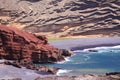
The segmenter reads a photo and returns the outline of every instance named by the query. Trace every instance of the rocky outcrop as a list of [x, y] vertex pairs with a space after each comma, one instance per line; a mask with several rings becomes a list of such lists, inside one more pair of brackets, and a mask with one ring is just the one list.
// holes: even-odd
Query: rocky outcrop
[[0, 23], [3, 24], [9, 25], [13, 25], [21, 29], [23, 29], [29, 32], [37, 33], [41, 33], [41, 32], [53, 37], [58, 37], [62, 36], [62, 37], [71, 35], [75, 36], [76, 35], [80, 35], [99, 34], [103, 34], [112, 36], [117, 35], [119, 36], [120, 34], [120, 4], [120, 0], [0, 0]]
[[120, 80], [120, 74], [115, 74], [117, 75], [110, 75], [108, 76], [104, 75], [106, 76], [94, 75], [87, 75], [73, 76], [56, 76], [52, 77], [40, 78], [41, 77], [34, 79], [37, 80]]
[[92, 49], [88, 50], [88, 52], [98, 52], [98, 50], [90, 50]]
[[32, 61], [30, 62], [41, 63], [53, 63], [58, 61], [65, 60], [63, 59], [67, 56], [69, 56], [72, 54], [68, 51], [67, 51], [55, 48], [53, 46], [49, 45], [48, 41], [47, 43], [47, 38], [44, 36], [40, 35], [36, 35], [29, 33], [18, 30], [15, 28], [3, 26], [0, 26], [0, 58], [3, 58], [9, 60], [16, 60], [20, 61], [26, 59], [28, 59]]
[[26, 67], [28, 69], [34, 70], [36, 73], [41, 74], [42, 73], [43, 75], [43, 73], [47, 75], [52, 74], [56, 74], [59, 69], [60, 68], [52, 68], [45, 66], [37, 66], [32, 63], [31, 60], [27, 59], [25, 59], [18, 62], [19, 61], [7, 61], [7, 60], [3, 63], [6, 65], [11, 65], [18, 68]]

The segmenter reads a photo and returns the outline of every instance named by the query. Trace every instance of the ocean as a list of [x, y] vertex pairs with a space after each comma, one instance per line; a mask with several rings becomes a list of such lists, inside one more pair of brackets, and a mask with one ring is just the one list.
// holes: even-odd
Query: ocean
[[[55, 67], [60, 68], [60, 69], [57, 74], [58, 76], [62, 76], [66, 75], [71, 76], [75, 76], [83, 74], [97, 74], [104, 75], [107, 71], [107, 73], [110, 72], [120, 72], [120, 45], [117, 46], [101, 47], [90, 48], [82, 50], [77, 50], [73, 51], [74, 55], [72, 57], [66, 58], [66, 60], [62, 62], [59, 62], [55, 64], [45, 64], [50, 67]], [[95, 50], [94, 52], [90, 52], [89, 50]]]

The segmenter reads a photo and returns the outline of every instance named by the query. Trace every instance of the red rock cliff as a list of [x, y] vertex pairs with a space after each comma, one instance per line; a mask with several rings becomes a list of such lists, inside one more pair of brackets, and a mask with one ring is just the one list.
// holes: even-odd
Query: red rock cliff
[[72, 55], [66, 50], [60, 50], [56, 48], [52, 47], [54, 46], [49, 45], [46, 37], [41, 35], [38, 36], [38, 35], [33, 34], [21, 31], [11, 27], [1, 26], [0, 27], [0, 58], [2, 58], [11, 60], [15, 60], [30, 59], [34, 62], [55, 62], [59, 61], [64, 60], [64, 57]]

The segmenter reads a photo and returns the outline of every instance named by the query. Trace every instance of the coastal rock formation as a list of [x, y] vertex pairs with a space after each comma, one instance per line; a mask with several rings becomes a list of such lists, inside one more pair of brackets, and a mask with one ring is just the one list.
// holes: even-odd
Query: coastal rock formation
[[108, 75], [103, 76], [97, 75], [87, 75], [73, 76], [56, 76], [52, 77], [40, 78], [41, 77], [34, 79], [37, 80], [120, 80], [120, 74], [114, 74], [116, 75], [112, 75], [106, 76]]
[[98, 52], [98, 50], [94, 50], [90, 49], [90, 50], [87, 51], [89, 52]]
[[21, 31], [15, 28], [3, 26], [4, 25], [0, 26], [0, 56], [1, 60], [3, 57], [3, 59], [12, 60], [16, 60], [20, 61], [26, 59], [28, 59], [32, 61], [30, 62], [41, 63], [53, 63], [55, 62], [65, 60], [63, 59], [67, 56], [69, 56], [72, 54], [69, 51], [55, 48], [53, 46], [49, 45], [49, 44], [46, 37], [41, 35], [36, 35], [29, 33]]
[[62, 37], [71, 35], [73, 36], [77, 35], [102, 34], [112, 36], [116, 35], [120, 36], [120, 0], [0, 0], [0, 23], [6, 25], [11, 26], [9, 25], [14, 25], [14, 26], [27, 31], [29, 32], [38, 33], [43, 33], [51, 37], [52, 34], [52, 37]]
[[19, 61], [21, 62], [15, 61], [11, 62], [6, 60], [4, 63], [6, 65], [12, 65], [14, 67], [19, 68], [26, 67], [28, 69], [35, 70], [35, 72], [39, 74], [42, 73], [43, 75], [43, 73], [47, 75], [52, 74], [56, 74], [59, 69], [60, 68], [50, 68], [46, 66], [35, 66], [30, 60], [26, 59], [24, 60]]

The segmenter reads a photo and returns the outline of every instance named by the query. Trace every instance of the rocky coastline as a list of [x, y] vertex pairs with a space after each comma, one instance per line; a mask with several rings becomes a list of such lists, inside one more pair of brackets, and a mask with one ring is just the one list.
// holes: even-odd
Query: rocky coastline
[[76, 36], [83, 35], [83, 36], [87, 35], [98, 34], [104, 36], [120, 36], [120, 27], [119, 29], [120, 23], [120, 4], [120, 0], [68, 0], [70, 1], [62, 0], [18, 0], [0, 0], [0, 24], [11, 26], [11, 25], [23, 30], [34, 33], [42, 33], [49, 37], [63, 37]]
[[[0, 0], [0, 80], [120, 80], [120, 72], [115, 72], [107, 73], [103, 75], [98, 75], [88, 74], [77, 76], [57, 76], [56, 73], [58, 72], [59, 68], [50, 67], [39, 65], [41, 66], [37, 66], [34, 64], [44, 64], [48, 63], [53, 64], [57, 62], [64, 61], [66, 57], [69, 57], [73, 54], [69, 51], [75, 50], [79, 50], [93, 47], [108, 46], [120, 45], [120, 0]], [[53, 42], [48, 42], [48, 38], [70, 38], [69, 40], [57, 41]], [[95, 50], [87, 50], [90, 52], [98, 52]], [[75, 38], [76, 39], [71, 39], [71, 38]], [[45, 34], [43, 35], [40, 34]], [[82, 39], [80, 38], [83, 37]], [[107, 37], [105, 38], [102, 37]]]
[[[18, 30], [14, 28], [1, 25], [0, 28], [0, 59], [5, 59], [5, 62], [4, 60], [3, 64], [10, 65], [11, 65], [18, 68], [26, 67], [28, 69], [34, 70], [51, 74], [56, 74], [56, 73], [58, 69], [59, 68], [51, 68], [44, 66], [35, 66], [34, 63], [40, 63], [38, 64], [43, 63], [54, 63], [60, 61], [65, 60], [65, 57], [71, 56], [73, 54], [71, 53], [67, 50], [63, 49], [59, 49], [54, 47], [49, 44], [46, 37], [42, 35], [36, 35], [29, 33]], [[7, 61], [7, 60], [11, 60], [12, 61]]]
[[87, 74], [89, 75], [85, 74], [87, 75], [73, 76], [57, 76], [53, 77], [39, 78], [41, 77], [34, 79], [37, 80], [120, 80], [120, 73], [109, 73], [108, 75], [100, 76], [102, 75], [97, 75]]
[[[4, 59], [4, 61], [0, 63], [0, 66], [3, 65], [5, 66], [6, 65], [12, 66], [20, 69], [24, 68], [35, 71], [35, 73], [39, 74], [40, 76], [40, 73], [44, 73], [47, 76], [43, 77], [39, 77], [38, 75], [38, 78], [36, 77], [33, 79], [30, 80], [61, 80], [59, 79], [64, 80], [119, 80], [120, 78], [120, 74], [119, 72], [107, 73], [105, 74], [107, 75], [98, 75], [88, 74], [77, 76], [57, 76], [55, 75], [59, 69], [60, 68], [51, 68], [44, 66], [35, 66], [34, 63], [55, 63], [59, 61], [65, 60], [65, 57], [71, 56], [72, 54], [72, 53], [65, 49], [59, 49], [52, 46], [51, 47], [51, 43], [49, 44], [46, 37], [42, 35], [36, 35], [29, 33], [24, 32], [11, 27], [7, 27], [2, 25], [0, 27], [0, 58], [1, 60]], [[20, 77], [16, 77], [14, 78], [10, 78], [10, 80], [27, 80]], [[50, 76], [48, 76], [48, 75], [52, 75]], [[43, 76], [45, 75], [41, 75]], [[3, 77], [2, 79], [4, 79]]]

